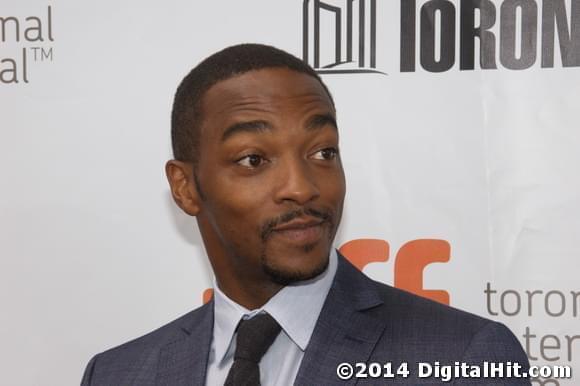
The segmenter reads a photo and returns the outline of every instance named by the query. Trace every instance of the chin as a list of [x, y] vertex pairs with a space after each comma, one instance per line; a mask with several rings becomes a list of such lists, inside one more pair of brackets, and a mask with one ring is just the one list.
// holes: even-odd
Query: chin
[[263, 253], [261, 260], [263, 270], [270, 278], [274, 283], [285, 286], [297, 282], [313, 279], [325, 271], [329, 263], [329, 258], [330, 248], [321, 248], [315, 244], [307, 244], [300, 247], [299, 251], [288, 252], [274, 255], [274, 254]]

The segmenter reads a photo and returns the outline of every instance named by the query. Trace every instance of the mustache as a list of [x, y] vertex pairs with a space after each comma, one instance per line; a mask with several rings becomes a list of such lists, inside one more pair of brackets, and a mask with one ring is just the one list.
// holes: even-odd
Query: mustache
[[317, 218], [324, 222], [328, 222], [332, 223], [333, 215], [329, 212], [323, 211], [311, 208], [304, 208], [302, 209], [292, 210], [266, 222], [264, 225], [262, 225], [260, 234], [263, 241], [265, 241], [271, 234], [276, 226], [282, 225], [295, 219], [302, 216], [309, 216]]

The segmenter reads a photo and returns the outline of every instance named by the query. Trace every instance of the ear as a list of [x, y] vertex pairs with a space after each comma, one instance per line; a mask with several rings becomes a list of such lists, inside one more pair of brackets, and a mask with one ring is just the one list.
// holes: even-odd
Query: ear
[[193, 165], [189, 163], [175, 160], [169, 160], [165, 166], [166, 175], [168, 180], [173, 198], [177, 205], [186, 213], [192, 216], [196, 216], [200, 210], [200, 197], [197, 188], [193, 172]]

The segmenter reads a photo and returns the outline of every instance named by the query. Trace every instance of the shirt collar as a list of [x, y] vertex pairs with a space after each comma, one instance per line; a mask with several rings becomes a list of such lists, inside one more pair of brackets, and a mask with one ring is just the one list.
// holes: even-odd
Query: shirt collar
[[224, 358], [231, 344], [239, 320], [245, 317], [251, 317], [263, 311], [267, 312], [277, 321], [288, 336], [301, 350], [305, 351], [314, 329], [317, 320], [334, 278], [337, 268], [337, 254], [333, 248], [330, 253], [328, 267], [324, 272], [312, 279], [291, 284], [283, 288], [262, 307], [251, 311], [233, 301], [221, 291], [214, 280], [214, 324], [213, 339], [216, 360], [219, 364]]

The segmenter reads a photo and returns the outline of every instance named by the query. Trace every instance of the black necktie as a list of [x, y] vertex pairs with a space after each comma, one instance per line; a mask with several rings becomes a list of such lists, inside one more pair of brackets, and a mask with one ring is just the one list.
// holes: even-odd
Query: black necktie
[[281, 328], [277, 322], [268, 314], [262, 313], [250, 319], [242, 320], [237, 328], [236, 348], [234, 356], [234, 361], [227, 376], [224, 386], [260, 386], [260, 381], [259, 362], [274, 340], [279, 333]]

